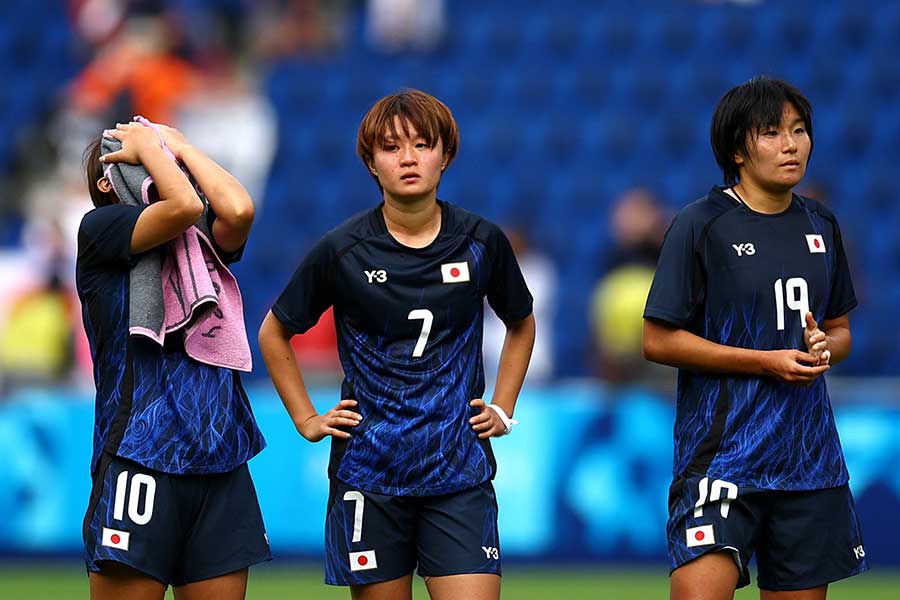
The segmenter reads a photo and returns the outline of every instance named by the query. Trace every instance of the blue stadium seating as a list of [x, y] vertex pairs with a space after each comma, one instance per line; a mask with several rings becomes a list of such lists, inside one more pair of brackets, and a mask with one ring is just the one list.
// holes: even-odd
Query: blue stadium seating
[[[869, 0], [836, 4], [804, 0], [747, 5], [653, 1], [521, 0], [517, 2], [455, 0], [448, 3], [449, 29], [446, 41], [430, 55], [391, 57], [372, 52], [364, 39], [362, 9], [354, 9], [347, 48], [337, 56], [313, 59], [293, 57], [270, 66], [264, 85], [279, 113], [281, 138], [276, 161], [250, 247], [238, 268], [247, 301], [248, 322], [257, 324], [307, 248], [319, 236], [355, 212], [378, 202], [378, 192], [355, 155], [356, 128], [366, 108], [379, 97], [404, 86], [420, 87], [443, 98], [455, 112], [462, 130], [461, 154], [442, 184], [440, 196], [503, 223], [532, 224], [531, 238], [557, 261], [562, 285], [556, 335], [558, 376], [577, 376], [589, 372], [588, 357], [587, 299], [610, 247], [607, 218], [615, 197], [636, 184], [652, 188], [673, 210], [698, 197], [720, 179], [708, 143], [709, 120], [716, 102], [728, 88], [761, 72], [783, 77], [803, 88], [814, 104], [816, 146], [808, 178], [825, 189], [842, 223], [863, 305], [853, 316], [858, 338], [854, 357], [838, 370], [845, 374], [897, 374], [896, 332], [880, 324], [886, 311], [900, 302], [900, 245], [897, 234], [900, 217], [894, 173], [900, 154], [900, 4]], [[46, 2], [47, 26], [39, 36], [24, 15], [45, 3], [16, 0], [0, 10], [0, 71], [7, 76], [0, 98], [0, 169], [10, 168], [12, 140], [22, 124], [40, 118], [65, 66], [53, 63], [69, 40], [63, 21]], [[180, 0], [180, 4], [199, 10], [207, 0]]]

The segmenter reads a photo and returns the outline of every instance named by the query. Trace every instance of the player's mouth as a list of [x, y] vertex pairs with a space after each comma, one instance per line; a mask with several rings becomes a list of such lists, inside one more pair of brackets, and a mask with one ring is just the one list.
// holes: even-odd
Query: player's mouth
[[410, 172], [412, 173], [407, 173], [401, 176], [401, 181], [412, 183], [417, 181], [422, 178], [415, 172]]
[[797, 160], [788, 160], [781, 164], [782, 167], [792, 168], [796, 168], [800, 166], [800, 162]]

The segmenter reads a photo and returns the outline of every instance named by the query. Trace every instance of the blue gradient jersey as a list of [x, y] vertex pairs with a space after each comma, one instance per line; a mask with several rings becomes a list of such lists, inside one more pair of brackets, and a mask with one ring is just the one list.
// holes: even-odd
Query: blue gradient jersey
[[532, 300], [509, 243], [497, 225], [443, 201], [440, 233], [429, 246], [417, 250], [399, 244], [387, 231], [380, 206], [352, 218], [328, 234], [311, 249], [273, 308], [273, 313], [292, 333], [306, 332], [332, 304], [345, 377], [341, 397], [357, 399], [362, 419], [349, 440], [333, 439], [329, 474], [342, 482], [370, 492], [400, 496], [438, 495], [468, 489], [493, 477], [495, 464], [488, 440], [479, 440], [467, 420], [475, 414], [468, 402], [481, 397], [485, 389], [481, 355], [484, 296], [503, 321], [519, 321], [532, 313]]
[[[845, 315], [857, 305], [837, 221], [831, 212], [817, 202], [795, 195], [787, 211], [772, 216], [755, 212], [716, 187], [704, 198], [688, 206], [677, 215], [667, 233], [644, 316], [668, 322], [719, 344], [758, 350], [806, 349], [803, 336], [805, 312], [811, 311], [818, 323]], [[682, 369], [678, 379], [674, 476], [706, 475], [742, 486], [781, 490], [810, 490], [842, 485], [849, 481], [823, 376], [808, 387], [793, 386], [770, 378], [700, 373]]]
[[[129, 337], [129, 277], [132, 258], [130, 248], [132, 232], [143, 207], [112, 205], [91, 210], [83, 219], [78, 234], [76, 285], [82, 307], [84, 325], [90, 343], [96, 388], [95, 426], [92, 465], [92, 473], [102, 452], [107, 451], [155, 470], [173, 474], [198, 474], [230, 471], [247, 461], [265, 446], [237, 372], [200, 363], [188, 357], [178, 335], [168, 335], [165, 348], [141, 336]], [[219, 252], [223, 259], [234, 259], [240, 254]]]

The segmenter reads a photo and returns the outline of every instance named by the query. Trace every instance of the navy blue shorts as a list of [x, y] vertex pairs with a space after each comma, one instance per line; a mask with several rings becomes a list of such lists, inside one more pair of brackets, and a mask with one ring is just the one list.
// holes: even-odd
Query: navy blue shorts
[[868, 567], [854, 501], [848, 486], [808, 491], [780, 491], [752, 488], [739, 488], [734, 484], [699, 476], [678, 479], [671, 485], [669, 507], [670, 518], [667, 525], [668, 547], [673, 571], [684, 564], [709, 552], [726, 550], [732, 552], [740, 573], [738, 588], [750, 584], [748, 562], [756, 554], [759, 587], [766, 590], [779, 591], [811, 589], [866, 571]]
[[87, 570], [102, 572], [102, 561], [113, 561], [127, 565], [150, 576], [164, 584], [176, 586], [220, 576], [271, 558], [256, 492], [246, 464], [224, 474], [174, 475], [148, 469], [136, 463], [105, 453], [98, 464], [83, 530]]
[[326, 519], [326, 583], [332, 585], [363, 585], [396, 579], [416, 570], [421, 577], [477, 573], [500, 574], [500, 555], [497, 522], [497, 504], [491, 481], [456, 493], [426, 497], [391, 496], [362, 491], [332, 479]]

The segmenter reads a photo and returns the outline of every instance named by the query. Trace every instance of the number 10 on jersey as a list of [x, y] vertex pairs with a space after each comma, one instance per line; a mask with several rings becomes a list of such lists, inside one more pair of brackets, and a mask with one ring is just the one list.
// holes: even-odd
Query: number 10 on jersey
[[788, 278], [784, 284], [780, 277], [774, 285], [777, 319], [777, 330], [781, 331], [785, 329], [785, 297], [788, 308], [799, 312], [800, 326], [805, 328], [805, 322], [806, 314], [810, 312], [809, 305], [809, 295], [807, 282], [802, 278], [798, 277]]

